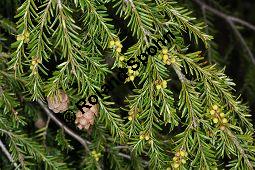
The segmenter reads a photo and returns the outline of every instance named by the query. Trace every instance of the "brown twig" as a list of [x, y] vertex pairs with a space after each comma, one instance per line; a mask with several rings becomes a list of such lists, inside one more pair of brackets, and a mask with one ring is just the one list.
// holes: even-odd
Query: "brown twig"
[[255, 26], [239, 18], [228, 15], [208, 5], [200, 0], [192, 0], [196, 3], [201, 7], [202, 11], [206, 10], [225, 20], [231, 27], [231, 28], [240, 42], [244, 47], [250, 57], [250, 59], [255, 66], [255, 59], [250, 49], [246, 43], [244, 39], [238, 30], [236, 29], [235, 24], [236, 23], [240, 24], [247, 27], [248, 28], [254, 31], [255, 31]]
[[13, 163], [14, 166], [17, 167], [17, 165], [13, 159], [11, 155], [1, 140], [0, 141], [0, 148], [1, 148], [3, 152], [11, 163]]
[[[41, 100], [36, 101], [39, 103], [39, 104], [43, 109], [46, 113], [50, 119], [51, 119], [59, 126], [63, 129], [64, 129], [65, 132], [71, 136], [82, 144], [87, 152], [89, 152], [89, 148], [88, 145], [93, 143], [90, 143], [92, 142], [86, 140], [82, 138], [69, 128], [65, 125], [56, 117], [54, 115], [48, 108]], [[132, 158], [128, 155], [120, 152], [119, 153], [118, 155], [123, 157], [127, 159], [131, 159]], [[127, 146], [118, 146], [113, 149], [115, 149], [130, 148]]]
[[68, 134], [71, 136], [83, 145], [87, 153], [88, 151], [89, 153], [89, 149], [88, 144], [91, 144], [91, 142], [90, 142], [86, 140], [85, 140], [78, 135], [73, 131], [62, 123], [61, 121], [57, 119], [54, 115], [48, 108], [41, 100], [36, 101], [39, 103], [39, 104], [50, 118], [59, 126]]

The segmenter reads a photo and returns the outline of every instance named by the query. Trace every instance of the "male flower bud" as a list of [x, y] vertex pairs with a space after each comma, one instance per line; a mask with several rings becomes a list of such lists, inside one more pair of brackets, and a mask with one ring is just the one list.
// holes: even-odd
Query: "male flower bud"
[[168, 81], [164, 80], [162, 82], [162, 87], [165, 88], [167, 87], [167, 82]]
[[109, 47], [112, 48], [113, 48], [115, 43], [114, 40], [111, 40], [109, 44]]
[[176, 62], [176, 60], [173, 56], [170, 60], [170, 61], [172, 64]]
[[163, 60], [165, 63], [168, 59], [168, 55], [166, 54], [164, 55], [163, 56]]
[[139, 71], [135, 71], [134, 74], [136, 76], [140, 75], [139, 74]]
[[213, 110], [217, 111], [219, 107], [217, 105], [213, 105], [212, 109], [213, 107]]
[[34, 60], [32, 60], [32, 65], [36, 65], [38, 63]]
[[130, 121], [133, 120], [132, 116], [128, 116], [128, 120]]
[[180, 150], [175, 153], [175, 157], [173, 157], [173, 165], [171, 165], [175, 168], [178, 168], [181, 164], [185, 164], [187, 159], [188, 153], [184, 150]]
[[16, 39], [18, 40], [16, 41], [20, 41], [24, 40], [24, 35], [22, 34], [18, 35], [17, 35]]
[[175, 163], [173, 165], [174, 168], [178, 168], [180, 165], [181, 164]]
[[121, 48], [117, 48], [116, 51], [119, 53], [121, 53]]
[[220, 117], [223, 118], [225, 117], [225, 114], [224, 113], [220, 113]]
[[184, 157], [186, 155], [184, 151], [181, 150], [180, 152], [180, 156]]
[[94, 149], [91, 153], [93, 157], [96, 161], [99, 161], [99, 159], [101, 155], [101, 153], [97, 153]]
[[213, 118], [213, 122], [216, 124], [217, 124], [219, 120], [217, 119], [219, 118]]
[[122, 45], [120, 41], [119, 40], [115, 42], [116, 47], [117, 46], [121, 46]]
[[130, 81], [134, 81], [134, 78], [136, 78], [132, 75], [129, 77]]
[[211, 110], [210, 113], [211, 115], [215, 115], [216, 111], [215, 113], [215, 110]]
[[176, 157], [177, 156], [173, 157], [173, 161], [177, 161], [179, 159]]
[[130, 68], [128, 70], [129, 75], [130, 73], [131, 75], [134, 71]]
[[149, 140], [150, 138], [151, 137], [147, 134], [146, 136], [145, 134], [145, 140]]
[[29, 42], [29, 37], [30, 33], [26, 30], [24, 33], [24, 42], [27, 43]]
[[222, 121], [222, 123], [226, 124], [228, 121], [226, 118], [223, 118]]
[[119, 59], [120, 61], [124, 61], [125, 57], [124, 56], [120, 56]]
[[130, 111], [129, 112], [128, 120], [131, 121], [133, 120], [135, 116], [135, 112], [132, 110]]
[[156, 89], [159, 90], [163, 87], [159, 84], [157, 86], [156, 84]]
[[162, 51], [162, 52], [164, 55], [168, 53], [168, 49], [164, 48]]
[[123, 46], [122, 45], [120, 41], [118, 39], [115, 43], [116, 48], [117, 47], [116, 51], [120, 53]]

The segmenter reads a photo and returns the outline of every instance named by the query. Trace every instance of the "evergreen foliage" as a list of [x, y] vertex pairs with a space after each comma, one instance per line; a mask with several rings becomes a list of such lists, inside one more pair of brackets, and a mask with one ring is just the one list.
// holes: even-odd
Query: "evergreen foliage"
[[[235, 84], [215, 62], [222, 63], [215, 42], [212, 43], [213, 17], [203, 12], [206, 25], [195, 18], [190, 10], [180, 3], [168, 0], [24, 0], [14, 4], [19, 4], [15, 18], [16, 24], [10, 19], [0, 16], [0, 144], [1, 151], [0, 164], [1, 169], [68, 169], [200, 169], [231, 169], [250, 170], [255, 167], [255, 151], [253, 135], [254, 130], [250, 117], [249, 108], [235, 92]], [[116, 85], [115, 89], [98, 99], [98, 115], [94, 117], [94, 125], [88, 130], [79, 130], [65, 113], [54, 113], [47, 108], [46, 98], [58, 95], [60, 88], [68, 95], [70, 100], [69, 111], [76, 113], [78, 109], [75, 104], [82, 98], [97, 95], [107, 78], [124, 69], [128, 76], [127, 80]], [[155, 41], [169, 31], [176, 37], [153, 56], [149, 56], [147, 64], [143, 65], [137, 57]], [[245, 77], [245, 88], [254, 95], [254, 84], [250, 83], [254, 73], [254, 67], [249, 67], [250, 74]], [[126, 63], [131, 57], [141, 64], [139, 68], [135, 73]], [[207, 57], [201, 50], [195, 50], [203, 46], [208, 50]], [[118, 87], [122, 89], [117, 92], [120, 96], [116, 101], [114, 93]]]

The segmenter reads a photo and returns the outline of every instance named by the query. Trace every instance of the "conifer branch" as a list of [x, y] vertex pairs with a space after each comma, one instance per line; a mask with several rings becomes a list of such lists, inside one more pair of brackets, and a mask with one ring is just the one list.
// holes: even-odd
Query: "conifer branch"
[[[171, 0], [71, 0], [24, 0], [16, 15], [19, 19], [17, 23], [17, 41], [12, 45], [15, 49], [12, 56], [7, 55], [11, 51], [6, 42], [2, 43], [2, 36], [5, 40], [5, 35], [0, 34], [0, 61], [0, 109], [4, 111], [0, 116], [0, 136], [6, 136], [6, 140], [0, 140], [0, 148], [5, 147], [3, 142], [8, 143], [9, 161], [16, 162], [24, 169], [32, 168], [37, 169], [42, 165], [47, 169], [82, 168], [87, 169], [141, 169], [149, 167], [151, 169], [212, 169], [230, 167], [234, 169], [252, 169], [255, 164], [255, 150], [253, 136], [254, 129], [249, 119], [248, 108], [234, 94], [234, 82], [224, 74], [224, 69], [218, 70], [216, 65], [207, 65], [200, 51], [188, 53], [188, 45], [193, 46], [191, 41], [186, 42], [186, 34], [197, 43], [203, 41], [206, 47], [215, 47], [208, 33], [213, 31], [209, 27], [203, 32], [205, 27], [203, 23], [196, 23], [197, 19], [191, 16], [192, 12], [176, 2]], [[86, 110], [82, 115], [76, 114], [76, 126], [82, 129], [92, 125], [88, 132], [80, 131], [81, 135], [69, 127], [52, 112], [42, 98], [53, 96], [60, 90], [65, 91], [65, 100], [52, 104], [57, 110], [65, 108], [74, 111], [76, 99], [93, 99], [92, 93], [96, 102], [96, 113], [90, 109]], [[127, 98], [126, 102], [116, 104], [109, 98], [116, 94], [109, 92], [120, 84], [116, 81], [109, 82], [105, 80], [115, 67], [124, 68], [128, 64], [126, 82], [130, 82], [123, 86], [131, 86], [131, 81], [135, 87], [132, 94], [129, 90], [120, 97]], [[255, 27], [249, 23], [223, 13], [223, 15], [216, 10], [217, 16], [225, 19], [248, 53], [252, 53], [235, 24], [241, 25], [254, 31]], [[70, 145], [73, 140], [78, 141], [85, 150], [84, 158], [77, 161], [60, 151], [78, 150]], [[51, 119], [60, 128], [55, 139], [62, 148], [56, 147], [52, 141], [52, 133], [46, 133]], [[46, 126], [44, 120], [35, 134], [33, 130], [40, 124], [33, 121], [38, 111], [43, 111], [48, 119]], [[206, 4], [202, 9], [205, 21], [210, 25], [210, 16], [214, 14], [215, 10]], [[131, 58], [141, 60], [138, 70], [134, 70], [127, 62]], [[109, 54], [116, 59], [111, 71], [104, 60]], [[173, 34], [175, 38], [165, 42], [161, 37], [167, 30]], [[133, 33], [130, 39], [122, 39], [123, 30], [127, 30]], [[111, 87], [101, 86], [103, 82], [111, 83]], [[28, 130], [25, 125], [33, 126], [35, 123], [35, 127]], [[209, 55], [212, 57], [216, 54], [214, 49]], [[77, 164], [81, 163], [79, 167], [73, 164], [73, 160]], [[31, 98], [38, 103], [30, 103]], [[63, 115], [65, 120], [70, 115]], [[3, 28], [7, 32], [13, 30]], [[123, 69], [117, 70], [124, 74]], [[115, 28], [120, 28], [118, 34]], [[118, 111], [119, 107], [125, 111]], [[197, 3], [201, 0], [192, 0]], [[65, 138], [65, 134], [71, 138]], [[128, 48], [123, 46], [127, 44]]]

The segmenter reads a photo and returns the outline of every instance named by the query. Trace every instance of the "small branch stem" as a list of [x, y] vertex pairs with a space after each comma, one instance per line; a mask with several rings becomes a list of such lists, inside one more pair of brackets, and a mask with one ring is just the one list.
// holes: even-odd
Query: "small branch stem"
[[11, 163], [13, 163], [13, 164], [17, 169], [17, 165], [14, 161], [11, 155], [1, 140], [0, 141], [0, 148], [1, 148], [3, 152]]
[[91, 142], [90, 142], [86, 140], [85, 140], [78, 135], [73, 131], [62, 123], [61, 121], [57, 119], [54, 115], [48, 108], [41, 100], [36, 101], [39, 103], [39, 104], [50, 118], [59, 126], [68, 134], [74, 138], [83, 145], [87, 153], [88, 151], [89, 153], [89, 149], [88, 144], [91, 144]]
[[247, 27], [252, 30], [255, 31], [255, 26], [249, 23], [248, 22], [233, 16], [230, 16], [210, 6], [200, 0], [192, 0], [196, 3], [202, 8], [203, 8], [218, 16], [219, 17], [220, 17], [226, 20], [231, 21], [235, 23], [238, 23], [242, 25]]
[[203, 11], [206, 10], [225, 20], [231, 27], [231, 28], [240, 42], [244, 47], [250, 57], [250, 59], [255, 66], [255, 59], [250, 49], [246, 43], [244, 39], [240, 33], [235, 26], [235, 23], [238, 23], [254, 31], [255, 31], [255, 26], [243, 20], [236, 17], [231, 16], [224, 13], [208, 5], [200, 0], [192, 0], [200, 6]]
[[[39, 103], [39, 104], [43, 109], [46, 113], [50, 119], [51, 119], [60, 127], [68, 134], [71, 136], [83, 145], [87, 153], [88, 151], [89, 153], [89, 149], [88, 145], [93, 143], [90, 143], [92, 142], [86, 140], [82, 138], [77, 134], [65, 125], [59, 120], [54, 115], [48, 108], [41, 100], [36, 101]], [[131, 158], [130, 156], [123, 153], [119, 153], [119, 156], [121, 156], [128, 159], [132, 159]], [[130, 148], [127, 146], [116, 146], [115, 149]]]

